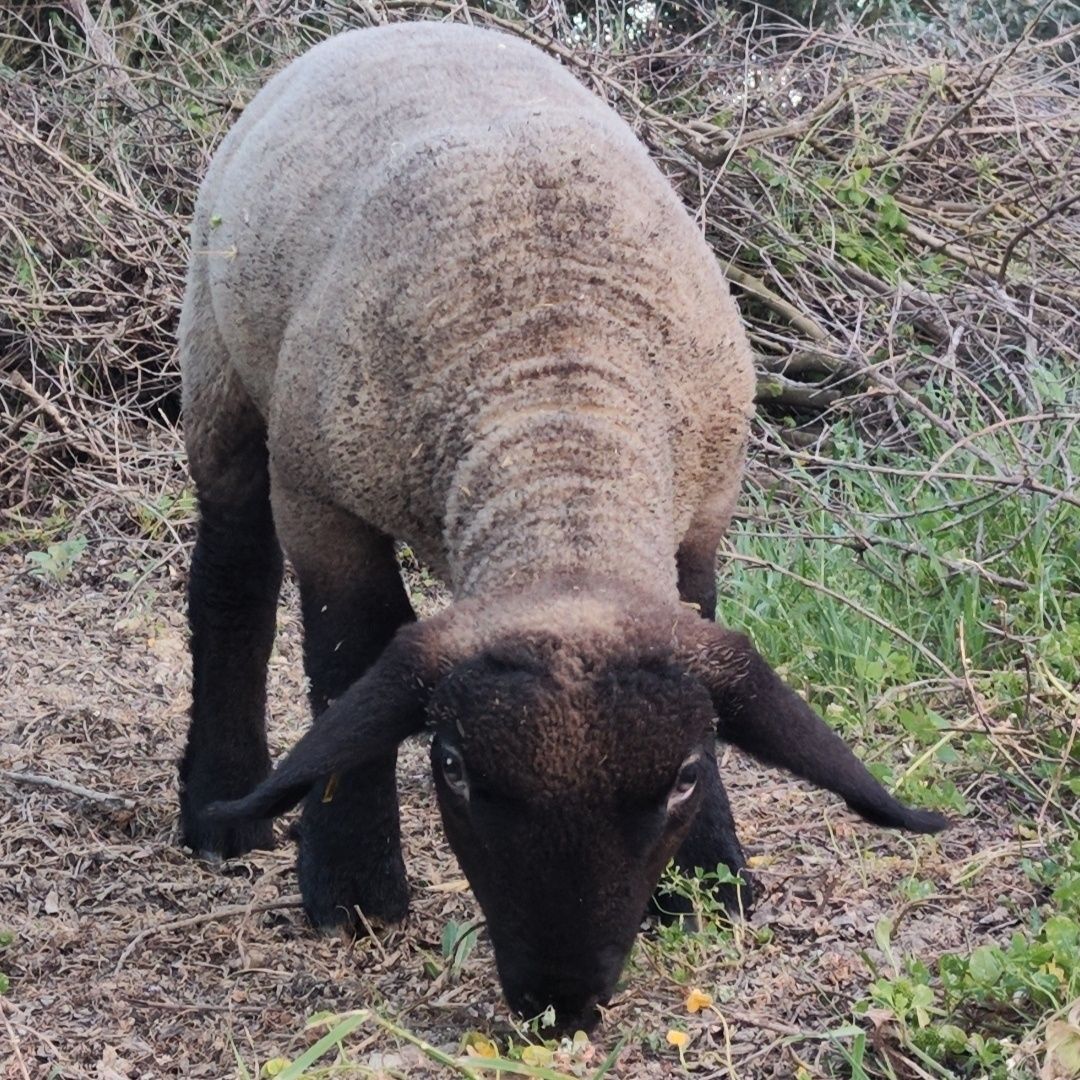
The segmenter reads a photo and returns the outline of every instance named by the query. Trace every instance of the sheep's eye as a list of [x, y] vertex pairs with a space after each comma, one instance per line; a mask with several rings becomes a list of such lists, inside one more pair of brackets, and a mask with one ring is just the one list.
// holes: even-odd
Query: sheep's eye
[[668, 797], [667, 808], [670, 812], [688, 800], [696, 788], [700, 773], [700, 755], [695, 754], [685, 760], [679, 770], [675, 783], [671, 789]]
[[699, 766], [696, 760], [683, 765], [680, 771], [674, 789], [676, 794], [688, 794], [697, 786]]
[[440, 752], [439, 761], [443, 776], [447, 784], [456, 794], [463, 795], [467, 793], [467, 782], [464, 763], [460, 755], [456, 750], [445, 748]]

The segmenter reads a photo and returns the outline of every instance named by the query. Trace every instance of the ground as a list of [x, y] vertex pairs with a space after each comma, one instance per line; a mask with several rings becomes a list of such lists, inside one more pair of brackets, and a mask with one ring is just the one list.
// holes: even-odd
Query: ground
[[[413, 910], [405, 923], [356, 940], [315, 936], [299, 908], [287, 822], [280, 825], [278, 849], [213, 866], [178, 848], [176, 770], [186, 724], [189, 675], [181, 572], [172, 563], [136, 589], [116, 576], [126, 554], [119, 543], [65, 581], [38, 581], [21, 555], [5, 554], [0, 565], [0, 841], [0, 922], [15, 938], [0, 958], [12, 992], [0, 1000], [11, 1050], [0, 1072], [6, 1077], [222, 1077], [257, 1073], [269, 1060], [295, 1057], [323, 1032], [303, 1027], [311, 1013], [367, 1008], [455, 1057], [467, 1032], [515, 1037], [482, 931], [476, 949], [456, 966], [440, 947], [445, 927], [477, 918], [478, 910], [442, 835], [422, 741], [407, 743], [398, 766]], [[875, 969], [890, 972], [889, 949], [926, 958], [1007, 941], [1038, 899], [1018, 862], [1039, 852], [1021, 838], [992, 776], [968, 788], [969, 813], [938, 837], [913, 837], [877, 829], [856, 819], [834, 799], [728, 752], [722, 767], [762, 895], [747, 924], [699, 933], [646, 930], [601, 1028], [568, 1066], [596, 1068], [620, 1037], [626, 1040], [609, 1077], [664, 1077], [694, 1066], [696, 1076], [790, 1077], [835, 1053], [830, 1031], [851, 1024], [851, 1003], [865, 997]], [[270, 724], [275, 753], [288, 747], [307, 724], [295, 594], [287, 585], [271, 669]], [[344, 1042], [351, 1066], [335, 1075], [461, 1076], [460, 1072], [368, 1021]], [[99, 799], [12, 778], [23, 771], [93, 789]], [[685, 1000], [694, 987], [714, 998], [713, 1005], [691, 1016]], [[665, 1037], [674, 1028], [691, 1036], [682, 1054]]]

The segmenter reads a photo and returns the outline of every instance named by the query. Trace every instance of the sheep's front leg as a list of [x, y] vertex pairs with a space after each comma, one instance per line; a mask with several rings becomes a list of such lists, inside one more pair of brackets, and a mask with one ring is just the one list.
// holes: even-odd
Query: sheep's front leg
[[[715, 758], [710, 755], [701, 781], [705, 786], [702, 803], [690, 831], [677, 852], [674, 865], [685, 875], [692, 876], [697, 868], [713, 874], [721, 864], [742, 881], [743, 885], [719, 884], [712, 890], [716, 899], [733, 915], [749, 911], [753, 898], [752, 884], [746, 871], [745, 857], [737, 835], [727, 796], [721, 780]], [[691, 906], [686, 897], [659, 890], [652, 901], [659, 914], [666, 917], [690, 914]]]
[[[401, 625], [415, 618], [402, 582], [391, 539], [342, 511], [274, 490], [275, 522], [300, 581], [306, 668], [315, 723], [330, 702], [342, 694], [377, 659]], [[299, 881], [305, 908], [313, 925], [326, 929], [359, 923], [354, 909], [390, 922], [403, 918], [408, 908], [408, 889], [401, 851], [395, 753], [370, 764], [326, 779], [307, 796], [299, 829]]]

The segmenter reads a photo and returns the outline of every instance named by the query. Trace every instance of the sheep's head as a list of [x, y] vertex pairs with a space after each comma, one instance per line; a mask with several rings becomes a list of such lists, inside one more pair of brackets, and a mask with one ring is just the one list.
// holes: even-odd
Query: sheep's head
[[234, 820], [282, 813], [328, 776], [385, 755], [427, 722], [433, 722], [432, 767], [447, 835], [488, 919], [500, 975], [510, 1004], [527, 1015], [554, 1005], [560, 1026], [591, 1026], [598, 1005], [610, 997], [653, 887], [692, 823], [702, 797], [699, 782], [714, 733], [757, 756], [842, 795], [853, 809], [875, 823], [929, 833], [946, 825], [940, 815], [906, 808], [884, 790], [837, 735], [772, 671], [746, 638], [706, 622], [688, 610], [592, 601], [572, 595], [544, 608], [529, 604], [479, 610], [475, 604], [456, 605], [442, 616], [402, 630], [374, 666], [333, 704], [269, 778], [247, 797], [207, 811]]
[[457, 667], [435, 687], [428, 712], [436, 727], [430, 756], [447, 836], [486, 915], [502, 985], [512, 1007], [529, 1016], [553, 1006], [561, 1027], [588, 1027], [595, 1021], [595, 1006], [609, 1000], [655, 884], [689, 828], [699, 803], [698, 777], [703, 757], [711, 752], [713, 710], [706, 690], [662, 655], [601, 655], [556, 636], [504, 642]]

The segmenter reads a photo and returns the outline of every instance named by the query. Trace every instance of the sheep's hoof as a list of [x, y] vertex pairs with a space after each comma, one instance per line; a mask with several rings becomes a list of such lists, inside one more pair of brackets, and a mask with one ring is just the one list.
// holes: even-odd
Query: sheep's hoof
[[384, 923], [398, 922], [405, 918], [409, 905], [408, 887], [403, 862], [399, 853], [396, 858], [384, 858], [376, 864], [363, 867], [353, 863], [314, 858], [302, 840], [298, 867], [301, 893], [305, 910], [312, 925], [321, 931], [334, 932], [346, 929], [362, 932], [368, 931], [372, 918]]
[[273, 823], [269, 821], [250, 821], [239, 823], [221, 823], [204, 820], [197, 814], [184, 814], [181, 843], [190, 848], [199, 857], [213, 860], [233, 858], [255, 850], [271, 850], [274, 846]]

